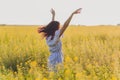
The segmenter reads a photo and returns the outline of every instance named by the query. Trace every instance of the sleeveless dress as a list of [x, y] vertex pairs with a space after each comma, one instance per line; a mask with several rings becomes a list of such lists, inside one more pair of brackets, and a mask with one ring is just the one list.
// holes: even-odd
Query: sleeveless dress
[[51, 36], [50, 36], [46, 38], [46, 42], [49, 48], [50, 53], [51, 53], [48, 59], [48, 67], [50, 71], [54, 71], [57, 65], [57, 64], [61, 64], [63, 61], [63, 54], [61, 50], [62, 46], [61, 41], [59, 37], [60, 33], [60, 30], [56, 30], [55, 33], [54, 37], [51, 41]]

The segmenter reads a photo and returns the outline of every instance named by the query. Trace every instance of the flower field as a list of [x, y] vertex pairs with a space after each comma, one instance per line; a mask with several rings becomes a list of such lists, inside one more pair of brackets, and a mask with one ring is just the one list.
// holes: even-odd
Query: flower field
[[57, 73], [51, 72], [48, 71], [47, 66], [47, 59], [50, 54], [47, 46], [45, 41], [40, 34], [37, 33], [37, 30], [38, 26], [0, 26], [0, 80], [120, 80], [120, 26], [88, 26], [70, 26], [66, 31], [61, 39], [62, 41], [62, 50], [64, 54], [64, 66], [59, 65], [57, 66], [58, 70], [58, 72]]

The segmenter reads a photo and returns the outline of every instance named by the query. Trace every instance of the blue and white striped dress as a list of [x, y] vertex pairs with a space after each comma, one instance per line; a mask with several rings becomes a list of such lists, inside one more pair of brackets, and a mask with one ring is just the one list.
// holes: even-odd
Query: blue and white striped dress
[[49, 48], [50, 53], [51, 53], [48, 59], [48, 66], [49, 70], [55, 70], [57, 64], [64, 62], [63, 61], [63, 55], [61, 50], [62, 46], [61, 41], [59, 37], [60, 34], [60, 30], [56, 30], [55, 33], [54, 37], [51, 41], [51, 37], [50, 35], [47, 39], [46, 37], [46, 42]]

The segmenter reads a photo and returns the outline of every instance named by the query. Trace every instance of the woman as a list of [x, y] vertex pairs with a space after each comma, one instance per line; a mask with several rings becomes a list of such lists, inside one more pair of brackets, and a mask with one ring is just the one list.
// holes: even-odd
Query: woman
[[46, 38], [46, 42], [49, 48], [50, 53], [51, 53], [48, 59], [48, 67], [50, 71], [56, 71], [56, 67], [58, 64], [62, 64], [63, 62], [63, 54], [61, 50], [61, 46], [62, 46], [60, 38], [61, 36], [64, 32], [68, 26], [74, 14], [76, 14], [80, 13], [81, 9], [80, 7], [79, 9], [75, 10], [65, 22], [62, 28], [60, 29], [59, 30], [60, 24], [58, 21], [54, 21], [55, 17], [55, 12], [52, 8], [51, 10], [52, 16], [52, 20], [47, 26], [39, 28], [38, 31], [39, 33], [43, 33], [44, 37]]

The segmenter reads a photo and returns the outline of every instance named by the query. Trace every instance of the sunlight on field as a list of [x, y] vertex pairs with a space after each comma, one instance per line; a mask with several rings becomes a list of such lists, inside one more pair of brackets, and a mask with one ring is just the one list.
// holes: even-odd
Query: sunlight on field
[[58, 67], [59, 72], [58, 73], [48, 72], [47, 67], [47, 59], [49, 55], [48, 47], [47, 46], [44, 39], [37, 33], [37, 30], [38, 26], [32, 26], [28, 27], [24, 26], [16, 26], [18, 27], [12, 26], [0, 26], [0, 80], [120, 80], [120, 27], [118, 26], [104, 26], [88, 27], [84, 26], [84, 27], [80, 26], [80, 27], [75, 26], [75, 27], [72, 26], [67, 29], [63, 36], [62, 41], [63, 45], [64, 61], [64, 67]]

